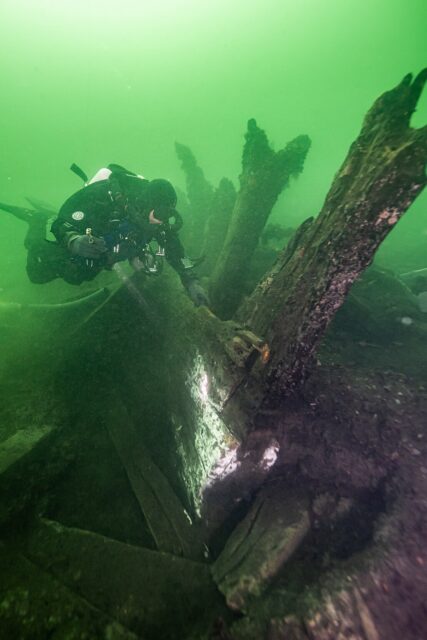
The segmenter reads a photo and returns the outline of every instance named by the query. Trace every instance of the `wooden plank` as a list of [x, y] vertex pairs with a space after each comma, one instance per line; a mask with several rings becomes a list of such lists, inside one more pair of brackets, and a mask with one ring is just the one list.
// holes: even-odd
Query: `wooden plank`
[[303, 494], [288, 489], [279, 483], [261, 490], [248, 513], [235, 529], [226, 544], [224, 549], [213, 566], [213, 576], [231, 608], [246, 611], [251, 598], [258, 597], [291, 557], [303, 541], [310, 529], [310, 522], [308, 510], [308, 498]]
[[203, 545], [189, 516], [164, 475], [153, 461], [131, 422], [126, 408], [119, 398], [114, 398], [107, 413], [106, 423], [109, 434], [125, 469], [131, 485], [154, 539], [159, 550], [186, 557], [199, 559], [203, 558]]
[[0, 585], [0, 635], [2, 639], [31, 640], [49, 638], [67, 638], [71, 640], [95, 638], [109, 638], [113, 640], [137, 640], [141, 638], [123, 626], [111, 615], [111, 611], [103, 612], [76, 593], [73, 583], [68, 588], [59, 580], [45, 572], [14, 549], [3, 545], [0, 548], [0, 574], [2, 578]]
[[226, 607], [212, 579], [208, 565], [168, 554], [130, 545], [81, 529], [65, 527], [54, 521], [42, 520], [29, 538], [25, 552], [31, 560], [70, 587], [90, 604], [113, 617], [140, 637], [155, 640], [181, 640], [188, 637], [206, 637], [210, 627], [217, 616], [226, 614]]
[[13, 464], [29, 452], [45, 437], [55, 428], [49, 425], [42, 425], [40, 426], [34, 426], [18, 430], [7, 439], [0, 443], [0, 475]]

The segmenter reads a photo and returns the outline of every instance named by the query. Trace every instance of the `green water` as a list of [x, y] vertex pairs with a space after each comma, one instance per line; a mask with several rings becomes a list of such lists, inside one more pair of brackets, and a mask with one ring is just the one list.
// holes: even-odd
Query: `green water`
[[[248, 118], [255, 117], [277, 150], [298, 133], [307, 133], [313, 141], [302, 176], [280, 200], [272, 216], [292, 227], [303, 219], [318, 212], [335, 173], [358, 132], [364, 115], [376, 97], [396, 84], [408, 72], [417, 73], [427, 62], [427, 5], [421, 0], [321, 0], [232, 0], [157, 0], [87, 1], [3, 0], [0, 9], [0, 57], [2, 98], [0, 102], [0, 200], [24, 205], [24, 195], [33, 195], [59, 206], [81, 183], [67, 168], [76, 161], [90, 174], [109, 162], [119, 162], [149, 178], [166, 177], [180, 187], [185, 182], [174, 152], [175, 140], [191, 146], [208, 179], [215, 184], [225, 175], [237, 184], [244, 133]], [[22, 247], [24, 225], [2, 213], [0, 241], [0, 295], [5, 299], [60, 298], [66, 286], [55, 283], [41, 287], [28, 283], [24, 270], [25, 253]], [[423, 194], [388, 239], [387, 259], [399, 252], [399, 269], [413, 266], [401, 257], [403, 243], [412, 251], [415, 236], [427, 243], [426, 194]], [[427, 94], [423, 96], [413, 122], [418, 127], [427, 121]]]
[[[260, 599], [254, 614], [264, 626], [272, 615], [288, 616], [318, 601], [317, 587], [330, 567], [344, 563], [345, 589], [351, 581], [345, 561], [370, 544], [378, 519], [398, 491], [397, 474], [410, 454], [424, 474], [411, 494], [416, 526], [423, 521], [425, 431], [427, 408], [421, 401], [426, 369], [425, 347], [426, 321], [409, 290], [386, 271], [355, 284], [360, 303], [342, 308], [329, 329], [300, 400], [281, 411], [260, 411], [252, 391], [251, 366], [261, 381], [262, 369], [251, 335], [220, 322], [203, 308], [195, 311], [173, 277], [148, 278], [132, 298], [125, 287], [109, 290], [108, 304], [49, 309], [2, 305], [10, 302], [59, 303], [117, 279], [115, 273], [104, 271], [94, 282], [76, 287], [57, 280], [43, 285], [31, 284], [26, 274], [25, 223], [0, 210], [0, 637], [28, 640], [51, 638], [207, 640], [208, 636], [190, 632], [193, 619], [207, 630], [217, 614], [236, 623], [236, 638], [262, 638], [244, 631], [251, 617], [231, 612], [214, 584], [210, 565], [263, 483], [279, 469], [279, 482], [300, 484], [313, 500], [323, 493], [348, 491], [350, 515], [330, 539], [329, 522], [302, 550], [266, 601]], [[68, 168], [77, 162], [91, 177], [99, 168], [115, 162], [150, 179], [165, 178], [184, 191], [186, 181], [175, 152], [175, 141], [189, 146], [213, 187], [225, 176], [237, 186], [247, 121], [254, 117], [276, 151], [302, 133], [313, 141], [301, 175], [280, 195], [269, 220], [292, 230], [319, 211], [335, 175], [360, 130], [364, 116], [378, 96], [427, 65], [427, 0], [64, 0], [0, 0], [0, 201], [27, 207], [26, 195], [60, 206], [82, 183]], [[427, 191], [417, 199], [378, 250], [375, 262], [398, 273], [427, 268]], [[406, 516], [401, 528], [422, 572], [426, 538]], [[220, 486], [206, 508], [206, 532], [198, 530], [202, 486]], [[426, 90], [411, 123], [418, 128], [427, 125]], [[401, 593], [410, 600], [422, 589], [403, 582]], [[248, 449], [239, 477], [240, 429]], [[380, 601], [386, 615], [394, 615], [394, 599]], [[187, 541], [191, 554], [179, 556]], [[414, 617], [400, 616], [415, 628]], [[352, 492], [359, 510], [351, 511]], [[113, 629], [117, 620], [127, 627]]]

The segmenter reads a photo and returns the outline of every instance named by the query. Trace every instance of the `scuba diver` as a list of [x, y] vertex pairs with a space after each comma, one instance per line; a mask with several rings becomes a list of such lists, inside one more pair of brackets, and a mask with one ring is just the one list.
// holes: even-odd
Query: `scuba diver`
[[42, 284], [58, 278], [77, 285], [93, 279], [104, 269], [112, 269], [116, 263], [127, 260], [135, 271], [142, 271], [150, 275], [161, 273], [164, 257], [178, 274], [186, 290], [196, 306], [209, 305], [207, 296], [200, 284], [194, 269], [196, 263], [187, 257], [177, 234], [182, 225], [182, 218], [176, 210], [177, 196], [171, 183], [163, 179], [148, 180], [125, 169], [119, 165], [112, 164], [100, 170], [90, 181], [79, 167], [72, 165], [71, 169], [85, 180], [85, 186], [65, 201], [51, 227], [51, 231], [56, 238], [54, 242], [46, 240], [46, 225], [50, 214], [41, 208], [36, 211], [0, 204], [1, 208], [28, 222], [29, 226], [25, 241], [27, 252], [27, 274], [32, 282]]

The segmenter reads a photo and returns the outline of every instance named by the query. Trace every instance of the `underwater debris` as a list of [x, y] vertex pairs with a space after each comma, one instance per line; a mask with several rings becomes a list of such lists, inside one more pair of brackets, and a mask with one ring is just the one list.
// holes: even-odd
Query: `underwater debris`
[[[341, 170], [337, 173], [320, 213], [313, 223], [306, 229], [299, 247], [304, 249], [303, 256], [280, 256], [271, 272], [273, 280], [266, 289], [260, 283], [243, 306], [248, 313], [246, 321], [257, 334], [265, 336], [271, 348], [272, 356], [266, 369], [266, 394], [290, 392], [301, 384], [312, 361], [317, 346], [329, 323], [343, 303], [353, 283], [370, 263], [377, 248], [394, 225], [376, 223], [397, 212], [402, 216], [427, 183], [424, 177], [427, 158], [427, 128], [415, 130], [410, 127], [410, 120], [427, 78], [427, 69], [416, 77], [408, 76], [395, 88], [379, 97], [365, 117], [359, 136], [352, 146]], [[391, 144], [398, 150], [390, 160], [389, 151]], [[345, 188], [341, 185], [345, 173]], [[369, 155], [363, 152], [366, 148], [370, 149]]]
[[265, 132], [257, 126], [256, 121], [252, 119], [248, 123], [242, 162], [242, 172], [240, 176], [240, 189], [237, 195], [227, 234], [210, 283], [210, 294], [214, 310], [223, 318], [231, 318], [240, 304], [244, 291], [243, 286], [247, 270], [273, 206], [282, 190], [288, 186], [291, 176], [298, 176], [302, 171], [311, 142], [307, 135], [298, 136], [277, 153], [273, 151], [269, 144]]

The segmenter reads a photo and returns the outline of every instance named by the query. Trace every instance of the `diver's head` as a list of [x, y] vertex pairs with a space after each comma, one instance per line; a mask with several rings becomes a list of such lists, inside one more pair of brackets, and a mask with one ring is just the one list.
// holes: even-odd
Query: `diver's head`
[[149, 182], [147, 195], [148, 197], [149, 210], [154, 212], [154, 217], [161, 222], [168, 222], [169, 218], [174, 216], [177, 200], [177, 196], [174, 188], [169, 181], [162, 179], [155, 179]]
[[182, 218], [176, 210], [177, 199], [177, 195], [173, 186], [169, 181], [162, 179], [155, 179], [149, 182], [148, 191], [149, 217], [150, 224], [167, 225], [176, 229], [182, 225]]

